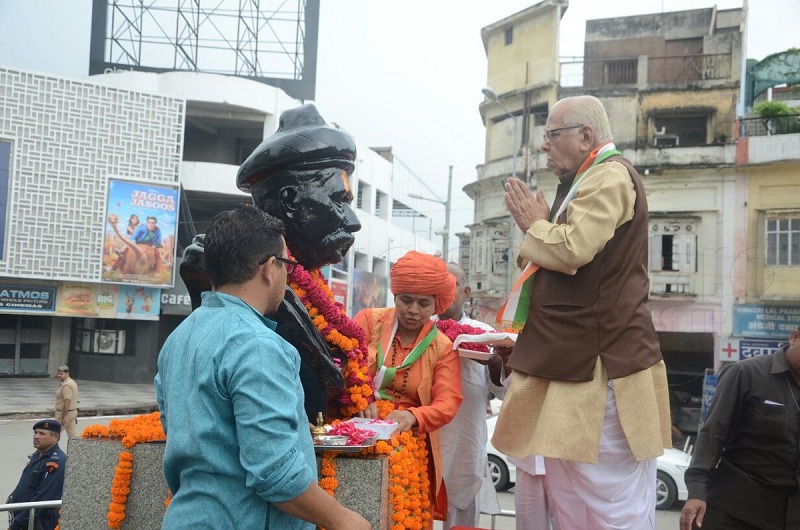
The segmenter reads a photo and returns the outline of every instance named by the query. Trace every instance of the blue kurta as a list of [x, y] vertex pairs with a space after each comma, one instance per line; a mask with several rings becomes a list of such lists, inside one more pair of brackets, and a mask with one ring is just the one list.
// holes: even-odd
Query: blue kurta
[[311, 529], [315, 526], [279, 511], [270, 503], [290, 501], [303, 493], [317, 477], [316, 462], [304, 404], [304, 395], [299, 376], [300, 359], [297, 350], [274, 332], [275, 324], [237, 297], [215, 292], [204, 292], [201, 305], [169, 337], [160, 353], [155, 383], [161, 419], [167, 438], [163, 471], [173, 495], [162, 529], [192, 528]]

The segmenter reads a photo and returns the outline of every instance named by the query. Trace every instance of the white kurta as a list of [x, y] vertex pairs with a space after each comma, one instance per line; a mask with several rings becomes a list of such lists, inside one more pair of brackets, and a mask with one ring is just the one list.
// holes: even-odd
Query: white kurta
[[[444, 526], [445, 530], [455, 525], [476, 526], [479, 512], [492, 513], [499, 513], [500, 508], [496, 493], [489, 474], [486, 448], [487, 436], [486, 420], [487, 416], [487, 402], [491, 392], [496, 391], [501, 394], [504, 389], [491, 384], [488, 367], [473, 360], [461, 358], [463, 401], [455, 418], [440, 430], [442, 455], [444, 466], [443, 475], [448, 497], [448, 520]], [[458, 323], [487, 330], [494, 331], [491, 327], [482, 322], [471, 319], [463, 315]]]

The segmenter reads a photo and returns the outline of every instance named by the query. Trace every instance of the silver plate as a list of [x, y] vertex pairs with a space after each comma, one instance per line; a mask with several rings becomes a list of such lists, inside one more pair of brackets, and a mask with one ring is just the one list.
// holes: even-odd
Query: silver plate
[[350, 453], [356, 453], [361, 451], [364, 449], [372, 447], [375, 445], [375, 442], [367, 445], [358, 445], [354, 446], [342, 445], [314, 445], [315, 452], [327, 452]]

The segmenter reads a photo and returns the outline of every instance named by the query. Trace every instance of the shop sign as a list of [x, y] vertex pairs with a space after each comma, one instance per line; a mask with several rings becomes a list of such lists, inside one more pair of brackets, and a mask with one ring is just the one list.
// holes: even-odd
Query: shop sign
[[161, 313], [167, 315], [187, 316], [192, 312], [191, 298], [187, 288], [179, 274], [175, 279], [175, 286], [170, 289], [164, 289], [161, 293]]
[[706, 367], [703, 382], [702, 398], [701, 407], [701, 415], [700, 420], [701, 424], [706, 421], [709, 409], [713, 399], [717, 386], [719, 376], [714, 373], [713, 369], [707, 368]]
[[769, 306], [754, 304], [733, 305], [733, 335], [746, 338], [787, 340], [792, 331], [800, 324], [800, 307], [774, 306]]
[[773, 354], [780, 350], [784, 342], [772, 340], [762, 340], [740, 339], [731, 338], [721, 342], [720, 346], [719, 357], [721, 361], [733, 362], [750, 358], [762, 355]]
[[56, 296], [56, 291], [55, 287], [29, 285], [0, 285], [0, 311], [33, 311], [52, 312], [54, 309], [54, 304]]
[[107, 285], [63, 282], [59, 284], [58, 294], [56, 298], [55, 311], [57, 315], [94, 317], [133, 320], [158, 320], [161, 307], [160, 302], [160, 289], [148, 287], [131, 285]]

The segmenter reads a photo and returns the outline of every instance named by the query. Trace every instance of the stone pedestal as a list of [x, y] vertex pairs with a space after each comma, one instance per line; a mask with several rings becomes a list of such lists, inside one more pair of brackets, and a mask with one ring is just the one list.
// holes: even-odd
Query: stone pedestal
[[[108, 507], [111, 501], [110, 489], [119, 453], [125, 449], [119, 441], [70, 439], [65, 477], [60, 530], [81, 530], [87, 528], [102, 529], [107, 527]], [[388, 501], [388, 456], [361, 456], [340, 455], [336, 459], [338, 485], [335, 496], [343, 505], [363, 515], [376, 530], [388, 530], [390, 519], [390, 505]], [[165, 445], [161, 443], [136, 444], [130, 451], [134, 455], [131, 488], [126, 507], [126, 518], [122, 525], [122, 530], [159, 530], [166, 508], [164, 503], [169, 492], [163, 476], [162, 462]], [[321, 460], [318, 456], [318, 466]]]

